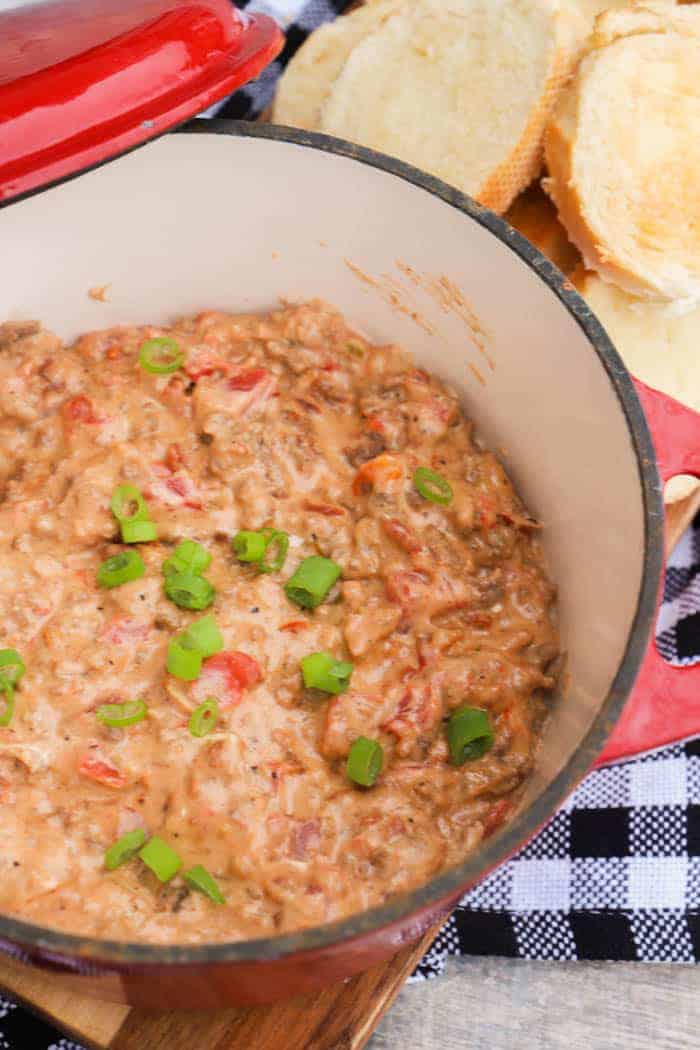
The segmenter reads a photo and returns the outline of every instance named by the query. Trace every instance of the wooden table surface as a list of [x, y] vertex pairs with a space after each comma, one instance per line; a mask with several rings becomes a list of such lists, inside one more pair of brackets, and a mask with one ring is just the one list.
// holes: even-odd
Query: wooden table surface
[[366, 1050], [696, 1050], [700, 1045], [700, 967], [635, 963], [538, 963], [490, 958], [450, 960], [446, 974], [434, 981], [406, 985], [368, 1044]]

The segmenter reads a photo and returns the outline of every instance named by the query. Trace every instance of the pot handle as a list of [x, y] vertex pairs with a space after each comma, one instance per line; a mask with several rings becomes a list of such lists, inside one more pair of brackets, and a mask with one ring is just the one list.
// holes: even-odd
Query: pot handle
[[[662, 658], [652, 637], [630, 698], [614, 730], [596, 764], [603, 764], [627, 758], [700, 733], [700, 663], [687, 667], [672, 666]], [[655, 448], [658, 469], [663, 483], [673, 476], [681, 473], [700, 477], [700, 414], [671, 398], [633, 378], [637, 394], [645, 413]], [[657, 615], [663, 589], [663, 580], [657, 606]]]

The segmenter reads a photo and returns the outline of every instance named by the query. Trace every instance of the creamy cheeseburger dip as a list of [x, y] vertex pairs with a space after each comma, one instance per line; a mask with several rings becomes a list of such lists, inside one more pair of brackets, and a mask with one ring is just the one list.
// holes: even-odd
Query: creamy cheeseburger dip
[[313, 302], [258, 316], [206, 312], [168, 327], [126, 327], [84, 335], [69, 347], [33, 323], [0, 325], [0, 804], [0, 912], [73, 932], [129, 940], [185, 943], [250, 938], [320, 924], [375, 905], [455, 864], [508, 817], [531, 762], [558, 663], [552, 588], [545, 571], [537, 531], [494, 455], [477, 447], [454, 393], [414, 365], [397, 346], [371, 346], [323, 303]]

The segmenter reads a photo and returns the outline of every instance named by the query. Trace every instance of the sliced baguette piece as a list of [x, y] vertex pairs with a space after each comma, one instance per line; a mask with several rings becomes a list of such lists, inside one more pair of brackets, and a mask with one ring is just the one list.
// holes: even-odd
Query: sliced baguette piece
[[[575, 5], [586, 21], [590, 31], [592, 31], [598, 16], [610, 10], [617, 9], [629, 9], [635, 7], [635, 0], [568, 0]], [[676, 0], [654, 0], [657, 4], [664, 6], [675, 6]]]
[[309, 130], [319, 129], [321, 110], [329, 91], [354, 47], [378, 27], [401, 6], [402, 0], [373, 0], [351, 12], [319, 27], [309, 36], [290, 61], [278, 83], [271, 118], [275, 122]]
[[672, 302], [677, 311], [693, 309], [700, 301], [700, 193], [697, 186], [700, 167], [700, 7], [657, 2], [606, 12], [598, 18], [589, 44], [594, 47], [582, 60], [571, 84], [562, 94], [545, 133], [545, 155], [550, 177], [543, 182], [572, 241], [577, 245], [588, 267], [635, 296]]
[[354, 45], [323, 104], [318, 129], [391, 154], [447, 181], [496, 211], [503, 212], [518, 193], [537, 175], [541, 167], [543, 129], [558, 93], [569, 74], [586, 32], [585, 23], [569, 4], [553, 0], [418, 0], [403, 4], [368, 35]]
[[639, 299], [601, 279], [597, 274], [578, 267], [571, 275], [572, 282], [604, 326], [630, 371], [645, 383], [662, 391], [700, 412], [700, 307], [679, 316], [670, 311], [665, 304]]

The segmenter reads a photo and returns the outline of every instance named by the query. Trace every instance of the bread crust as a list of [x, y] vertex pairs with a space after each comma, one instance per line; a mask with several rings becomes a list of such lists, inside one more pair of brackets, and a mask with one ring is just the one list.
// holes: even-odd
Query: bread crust
[[[543, 136], [548, 177], [542, 184], [557, 207], [559, 217], [590, 270], [596, 270], [602, 278], [639, 297], [674, 302], [678, 311], [693, 309], [700, 301], [700, 196], [687, 193], [688, 244], [677, 250], [677, 226], [678, 188], [692, 183], [693, 173], [678, 174], [685, 160], [680, 130], [666, 197], [658, 200], [665, 186], [661, 173], [650, 191], [648, 171], [637, 175], [631, 158], [629, 183], [619, 191], [630, 190], [631, 197], [621, 197], [619, 211], [624, 220], [631, 199], [642, 232], [638, 233], [630, 220], [613, 225], [614, 211], [601, 205], [601, 185], [610, 194], [608, 171], [591, 174], [591, 166], [603, 151], [599, 144], [604, 142], [610, 116], [605, 107], [615, 106], [615, 96], [625, 100], [625, 83], [619, 83], [613, 98], [594, 97], [603, 79], [601, 71], [619, 61], [629, 76], [631, 47], [640, 50], [640, 68], [653, 45], [660, 55], [668, 51], [670, 67], [674, 56], [687, 47], [697, 54], [698, 77], [684, 89], [695, 93], [700, 106], [700, 37], [689, 31], [688, 25], [700, 27], [700, 7], [688, 18], [690, 7], [680, 16], [674, 4], [657, 2], [632, 9], [606, 12], [597, 20], [588, 51], [569, 87], [562, 93]], [[648, 86], [650, 112], [668, 89], [664, 82], [657, 89], [650, 74]], [[653, 234], [644, 237], [644, 193], [648, 193], [648, 220], [654, 223]], [[665, 243], [663, 224], [667, 215]]]

